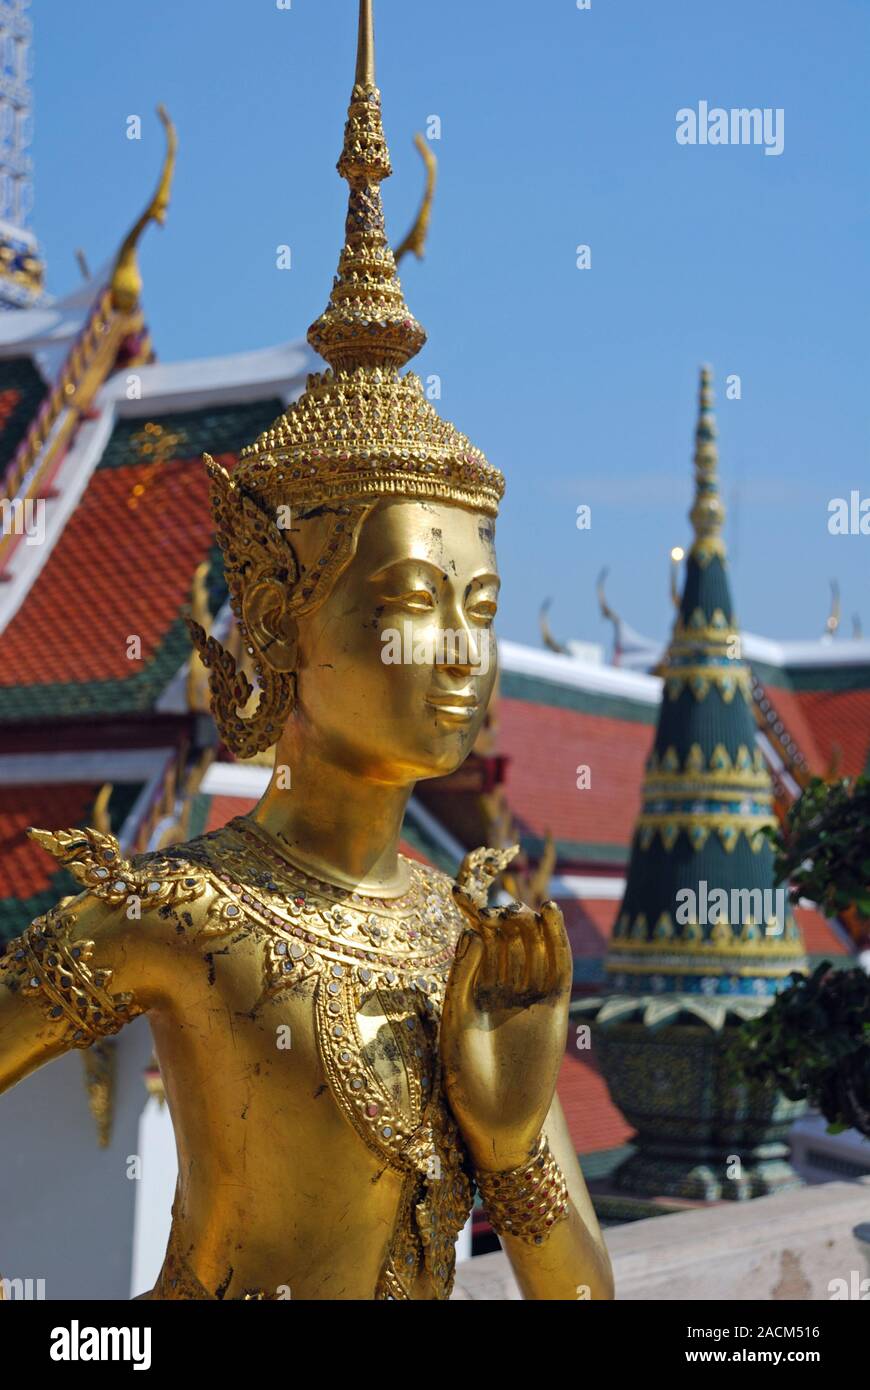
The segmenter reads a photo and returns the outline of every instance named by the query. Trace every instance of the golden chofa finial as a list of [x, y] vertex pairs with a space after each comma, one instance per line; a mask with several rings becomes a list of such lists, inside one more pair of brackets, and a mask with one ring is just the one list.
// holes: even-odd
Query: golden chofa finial
[[426, 172], [426, 184], [421, 204], [415, 221], [410, 231], [393, 253], [397, 267], [405, 255], [412, 252], [419, 261], [423, 259], [430, 223], [437, 178], [437, 159], [423, 135], [419, 133], [415, 135], [414, 142], [423, 160]]
[[169, 202], [177, 150], [177, 136], [175, 128], [163, 104], [157, 106], [157, 113], [165, 129], [167, 146], [163, 167], [155, 194], [124, 240], [117, 257], [111, 280], [112, 305], [120, 312], [131, 313], [138, 307], [142, 289], [142, 278], [138, 266], [136, 254], [139, 240], [146, 226], [153, 220], [163, 226]]
[[714, 554], [724, 559], [724, 545], [721, 535], [725, 517], [725, 510], [718, 490], [718, 455], [716, 443], [717, 432], [713, 409], [712, 370], [705, 364], [700, 373], [699, 408], [694, 459], [695, 473], [695, 498], [689, 515], [694, 531], [692, 554], [704, 565]]
[[358, 368], [398, 369], [419, 351], [426, 339], [425, 331], [410, 313], [403, 296], [392, 251], [386, 239], [380, 184], [393, 171], [382, 127], [380, 93], [376, 86], [372, 5], [371, 0], [360, 0], [358, 49], [355, 80], [345, 130], [344, 145], [337, 167], [350, 189], [344, 244], [328, 307], [309, 329], [308, 342], [337, 371], [352, 371]]

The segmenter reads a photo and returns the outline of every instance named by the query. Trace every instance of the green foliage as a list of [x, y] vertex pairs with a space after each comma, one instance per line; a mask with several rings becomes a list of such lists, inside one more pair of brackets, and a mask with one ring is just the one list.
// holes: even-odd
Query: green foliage
[[832, 1132], [853, 1127], [870, 1137], [870, 977], [862, 970], [832, 970], [830, 961], [823, 962], [809, 978], [793, 973], [791, 986], [778, 995], [766, 1013], [742, 1026], [731, 1045], [732, 1064], [744, 1079], [774, 1082], [790, 1101], [805, 1099], [824, 1115]]
[[870, 778], [862, 776], [829, 784], [818, 778], [813, 778], [789, 810], [784, 828], [767, 828], [766, 833], [774, 845], [777, 882], [790, 881], [793, 899], [804, 897], [814, 902], [831, 918], [853, 905], [861, 915], [870, 919]]
[[[775, 1082], [789, 1100], [805, 1099], [827, 1119], [830, 1133], [853, 1127], [870, 1138], [870, 977], [863, 969], [835, 970], [826, 961], [808, 978], [794, 973], [791, 985], [778, 995], [764, 1015], [743, 1025], [731, 1045], [730, 1058], [735, 1074], [744, 1079]], [[788, 812], [784, 827], [766, 831], [774, 846], [777, 882], [790, 881], [792, 899], [808, 898], [832, 918], [850, 908], [870, 920], [870, 779], [864, 776], [831, 784], [814, 777]]]

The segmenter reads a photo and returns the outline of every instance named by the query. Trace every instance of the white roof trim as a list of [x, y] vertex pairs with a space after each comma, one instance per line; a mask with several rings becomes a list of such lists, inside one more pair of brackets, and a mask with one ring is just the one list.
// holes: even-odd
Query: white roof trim
[[599, 877], [588, 875], [569, 875], [553, 876], [550, 881], [550, 895], [556, 899], [594, 899], [620, 902], [624, 894], [626, 882], [625, 877]]
[[742, 650], [745, 657], [750, 662], [754, 660], [778, 667], [803, 668], [870, 664], [870, 640], [831, 640], [787, 641], [779, 642], [744, 632], [742, 639]]
[[0, 785], [54, 785], [87, 782], [99, 783], [129, 781], [149, 781], [162, 772], [168, 758], [175, 755], [175, 749], [167, 747], [152, 749], [102, 750], [70, 752], [38, 752], [0, 755]]
[[53, 482], [59, 496], [45, 503], [45, 535], [42, 544], [30, 546], [24, 539], [17, 547], [6, 568], [12, 578], [0, 586], [0, 635], [15, 615], [48, 559], [71, 514], [77, 505], [106, 446], [114, 423], [114, 413], [110, 410], [97, 419], [83, 422], [73, 447], [63, 460]]
[[[308, 374], [322, 364], [304, 341], [297, 340], [280, 346], [233, 355], [169, 363], [157, 362], [116, 372], [107, 381], [99, 394], [98, 406], [113, 402], [120, 417], [138, 418], [161, 413], [200, 409], [208, 405], [218, 406], [243, 403], [276, 395], [287, 401], [296, 397], [304, 386]], [[141, 398], [127, 399], [129, 377], [137, 377], [140, 384]]]
[[583, 662], [577, 659], [507, 641], [499, 641], [499, 659], [502, 670], [545, 680], [568, 687], [583, 689], [594, 693], [611, 694], [657, 706], [661, 697], [662, 681], [657, 677]]
[[272, 771], [265, 767], [240, 763], [213, 762], [207, 770], [199, 788], [200, 793], [211, 796], [227, 796], [259, 800], [268, 786]]

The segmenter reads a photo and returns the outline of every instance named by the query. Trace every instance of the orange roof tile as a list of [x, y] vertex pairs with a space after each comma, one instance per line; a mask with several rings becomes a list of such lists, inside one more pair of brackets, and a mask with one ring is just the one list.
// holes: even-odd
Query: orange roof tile
[[74, 827], [86, 822], [101, 784], [78, 783], [46, 786], [12, 786], [0, 790], [0, 899], [26, 899], [48, 889], [58, 871], [56, 861], [45, 851], [26, 837], [27, 828], [57, 829]]
[[[190, 594], [192, 575], [212, 545], [212, 528], [207, 501], [207, 478], [198, 460], [169, 460], [156, 471], [151, 463], [97, 471], [71, 517], [30, 593], [0, 639], [0, 687], [129, 678], [150, 659]], [[130, 636], [141, 640], [141, 659], [131, 660], [127, 653]], [[147, 490], [137, 498], [134, 490], [140, 484]]]
[[619, 902], [612, 899], [597, 899], [591, 898], [575, 899], [559, 897], [557, 901], [563, 913], [572, 953], [575, 959], [583, 957], [599, 958], [605, 955], [619, 909]]
[[614, 1105], [606, 1084], [589, 1052], [579, 1053], [572, 1046], [574, 1036], [573, 1031], [561, 1067], [557, 1085], [557, 1089], [576, 1152], [581, 1155], [614, 1148], [624, 1144], [633, 1136], [634, 1131]]
[[[626, 860], [640, 803], [640, 791], [646, 762], [654, 735], [653, 725], [501, 697], [498, 715], [499, 751], [511, 757], [507, 772], [506, 795], [521, 832], [544, 838], [548, 830], [556, 840], [588, 845], [608, 845], [623, 850]], [[586, 764], [590, 771], [590, 787], [581, 791], [577, 786], [577, 767]]]
[[811, 728], [821, 765], [820, 772], [828, 772], [833, 764], [839, 776], [855, 776], [864, 772], [870, 761], [870, 690], [799, 691], [794, 697], [807, 724]]
[[794, 909], [797, 922], [802, 934], [807, 953], [811, 955], [837, 956], [850, 955], [849, 947], [840, 940], [833, 926], [817, 909], [798, 906]]

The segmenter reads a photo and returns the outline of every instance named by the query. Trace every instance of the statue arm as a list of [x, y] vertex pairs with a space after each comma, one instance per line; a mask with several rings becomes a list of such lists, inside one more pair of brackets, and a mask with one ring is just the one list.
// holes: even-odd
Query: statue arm
[[566, 1123], [559, 1099], [555, 1094], [543, 1128], [550, 1150], [564, 1177], [568, 1193], [568, 1215], [552, 1228], [540, 1245], [530, 1244], [518, 1237], [500, 1232], [500, 1239], [524, 1298], [531, 1300], [606, 1300], [614, 1298], [614, 1286], [610, 1260]]
[[109, 904], [89, 892], [65, 901], [35, 921], [20, 936], [7, 944], [0, 958], [0, 1093], [45, 1064], [73, 1048], [86, 1048], [99, 1039], [115, 1033], [144, 1010], [147, 928], [140, 920], [127, 920], [123, 905]]

